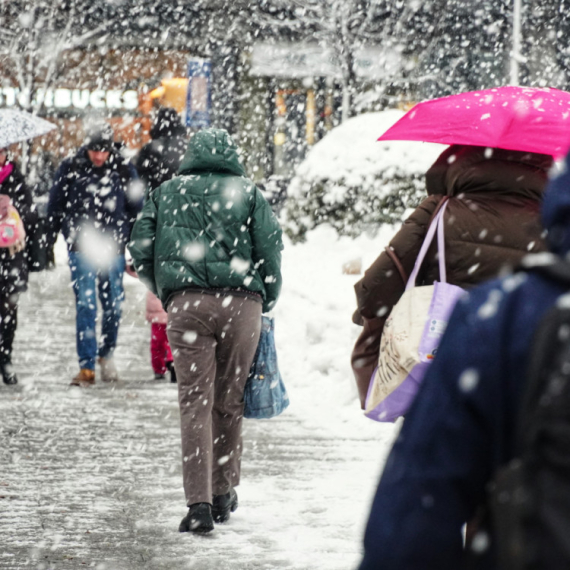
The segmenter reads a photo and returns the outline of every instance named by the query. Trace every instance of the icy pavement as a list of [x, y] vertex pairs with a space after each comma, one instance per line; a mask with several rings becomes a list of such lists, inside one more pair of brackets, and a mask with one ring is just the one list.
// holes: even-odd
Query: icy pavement
[[22, 299], [14, 358], [21, 381], [17, 387], [0, 386], [0, 568], [58, 570], [90, 567], [102, 570], [168, 569], [223, 570], [227, 569], [342, 570], [354, 568], [360, 557], [363, 528], [382, 462], [394, 429], [365, 420], [358, 410], [347, 361], [357, 328], [350, 324], [354, 277], [340, 276], [340, 263], [364, 244], [353, 242], [330, 244], [331, 234], [324, 232], [303, 246], [288, 247], [284, 253], [284, 292], [276, 313], [277, 342], [281, 368], [292, 404], [282, 416], [268, 421], [245, 420], [242, 483], [238, 489], [240, 506], [229, 522], [205, 537], [177, 533], [178, 523], [186, 512], [181, 481], [179, 422], [175, 385], [152, 380], [148, 349], [149, 327], [144, 321], [144, 288], [135, 280], [125, 277], [127, 297], [116, 360], [123, 379], [116, 385], [98, 384], [91, 389], [72, 389], [67, 385], [76, 371], [73, 300], [67, 267], [61, 262], [55, 271], [32, 276], [29, 292]]

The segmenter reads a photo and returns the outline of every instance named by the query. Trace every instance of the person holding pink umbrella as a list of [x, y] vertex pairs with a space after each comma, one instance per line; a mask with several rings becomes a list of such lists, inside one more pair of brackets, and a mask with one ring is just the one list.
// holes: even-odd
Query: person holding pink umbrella
[[422, 102], [416, 105], [403, 117], [382, 135], [378, 140], [402, 140], [489, 147], [551, 155], [558, 159], [565, 156], [570, 146], [570, 93], [552, 88], [537, 88], [510, 86], [504, 86], [478, 91], [467, 92]]
[[[449, 283], [468, 289], [498, 274], [502, 268], [516, 266], [526, 253], [545, 251], [539, 219], [539, 208], [553, 158], [564, 153], [570, 144], [570, 94], [555, 90], [506, 87], [448, 97], [418, 104], [382, 136], [379, 140], [418, 140], [451, 144], [426, 173], [427, 197], [404, 223], [400, 230], [355, 286], [357, 305], [352, 321], [364, 327], [353, 349], [351, 360], [362, 407], [379, 357], [380, 340], [386, 319], [403, 293], [429, 225], [443, 204], [447, 202], [444, 218], [447, 279]], [[430, 284], [439, 279], [436, 244], [429, 249], [417, 281], [417, 285]]]

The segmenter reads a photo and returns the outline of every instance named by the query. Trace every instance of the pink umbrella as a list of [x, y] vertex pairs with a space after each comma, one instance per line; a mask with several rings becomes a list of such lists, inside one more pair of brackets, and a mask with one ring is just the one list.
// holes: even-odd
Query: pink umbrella
[[491, 147], [548, 154], [557, 157], [565, 155], [570, 146], [570, 93], [550, 88], [535, 88], [507, 86], [478, 91], [468, 92], [422, 102], [416, 105], [377, 140], [409, 140], [450, 144], [460, 144]]

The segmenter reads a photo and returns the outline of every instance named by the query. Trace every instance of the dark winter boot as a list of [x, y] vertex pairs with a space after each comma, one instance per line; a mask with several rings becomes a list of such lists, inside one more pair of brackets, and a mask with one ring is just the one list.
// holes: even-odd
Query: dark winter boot
[[223, 523], [230, 519], [230, 513], [235, 511], [238, 506], [238, 499], [236, 491], [232, 488], [228, 493], [221, 495], [213, 495], [212, 514], [214, 522], [219, 523]]
[[179, 528], [179, 532], [192, 532], [202, 534], [210, 532], [214, 529], [214, 524], [212, 516], [211, 505], [208, 503], [195, 503], [189, 507], [188, 513], [181, 522]]
[[161, 373], [156, 373], [155, 371], [154, 375], [154, 379], [157, 380], [164, 380], [165, 378], [165, 374]]
[[0, 373], [2, 376], [3, 382], [7, 385], [14, 385], [18, 383], [17, 377], [10, 362], [4, 362], [0, 364]]
[[165, 364], [170, 373], [170, 379], [171, 383], [177, 383], [177, 379], [176, 374], [174, 367], [173, 361], [169, 361]]

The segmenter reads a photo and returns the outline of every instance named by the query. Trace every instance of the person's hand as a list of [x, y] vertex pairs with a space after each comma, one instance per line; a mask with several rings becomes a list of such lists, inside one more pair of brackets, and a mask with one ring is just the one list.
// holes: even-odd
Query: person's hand
[[125, 267], [126, 273], [135, 278], [138, 278], [138, 275], [135, 269], [134, 262], [135, 261], [131, 258], [127, 258], [126, 261]]
[[55, 268], [56, 264], [53, 244], [47, 248], [47, 260], [46, 269], [51, 270]]
[[11, 205], [11, 200], [9, 196], [8, 195], [0, 194], [0, 219], [7, 217], [9, 212], [9, 209]]
[[9, 254], [12, 256], [19, 252], [24, 250], [25, 248], [26, 242], [26, 238], [25, 234], [22, 234], [21, 238], [16, 242], [12, 245], [8, 247]]

